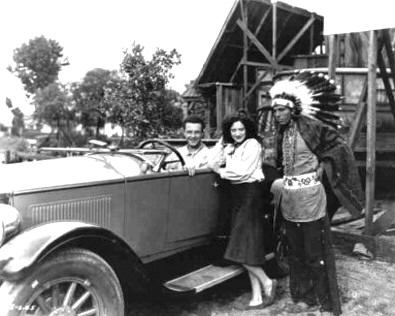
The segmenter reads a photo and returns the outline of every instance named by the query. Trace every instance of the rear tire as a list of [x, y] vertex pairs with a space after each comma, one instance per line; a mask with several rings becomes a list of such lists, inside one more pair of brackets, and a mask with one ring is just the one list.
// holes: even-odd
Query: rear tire
[[77, 315], [84, 312], [88, 315], [101, 316], [107, 316], [111, 315], [124, 316], [124, 301], [120, 283], [114, 271], [105, 260], [93, 252], [84, 249], [74, 248], [58, 252], [32, 267], [25, 278], [16, 282], [5, 281], [0, 288], [0, 315], [5, 316], [46, 315]]

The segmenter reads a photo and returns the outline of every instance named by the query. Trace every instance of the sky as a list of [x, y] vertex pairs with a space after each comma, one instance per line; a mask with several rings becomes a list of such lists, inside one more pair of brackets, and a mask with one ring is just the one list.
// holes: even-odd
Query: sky
[[[14, 106], [19, 106], [28, 116], [32, 111], [32, 107], [26, 98], [20, 81], [6, 70], [7, 65], [13, 66], [13, 50], [32, 39], [42, 35], [49, 39], [56, 40], [63, 48], [64, 57], [68, 58], [70, 65], [63, 68], [58, 77], [62, 83], [80, 81], [87, 72], [95, 68], [118, 70], [122, 59], [124, 50], [130, 48], [134, 42], [145, 47], [146, 59], [158, 48], [169, 51], [174, 48], [182, 55], [181, 64], [173, 68], [174, 79], [170, 82], [169, 87], [181, 93], [185, 91], [185, 85], [198, 76], [233, 5], [236, 0], [59, 0], [2, 0], [0, 4], [1, 17], [0, 22], [0, 122], [8, 122], [12, 117], [4, 102], [6, 96], [12, 99]], [[333, 13], [334, 21], [339, 14], [340, 3], [361, 4], [361, 0], [284, 0], [292, 5], [304, 8], [322, 15]], [[375, 0], [381, 2], [394, 0]]]

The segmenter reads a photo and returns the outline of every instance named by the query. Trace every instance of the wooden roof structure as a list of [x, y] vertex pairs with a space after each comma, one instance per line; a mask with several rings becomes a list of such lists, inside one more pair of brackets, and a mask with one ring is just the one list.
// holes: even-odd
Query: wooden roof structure
[[303, 54], [309, 54], [319, 45], [323, 43], [323, 17], [300, 8], [294, 7], [282, 2], [271, 3], [270, 0], [237, 0], [233, 6], [203, 67], [196, 81], [196, 85], [201, 88], [211, 86], [217, 83], [225, 83], [244, 84], [256, 81], [255, 72], [248, 71], [246, 67], [280, 70], [292, 66], [293, 62], [293, 56]]

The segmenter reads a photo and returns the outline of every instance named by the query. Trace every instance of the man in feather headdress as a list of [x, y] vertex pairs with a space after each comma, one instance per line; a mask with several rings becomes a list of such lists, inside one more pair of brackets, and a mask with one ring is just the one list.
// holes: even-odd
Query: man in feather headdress
[[337, 130], [340, 120], [334, 111], [338, 110], [341, 97], [335, 93], [336, 87], [333, 81], [326, 76], [312, 72], [300, 72], [287, 79], [276, 82], [270, 91], [273, 113], [277, 126], [277, 166], [283, 177], [275, 182], [272, 188], [280, 188], [280, 197], [278, 205], [283, 215], [289, 247], [290, 281], [290, 290], [294, 305], [291, 312], [304, 312], [314, 310], [319, 306], [321, 311], [341, 315], [341, 310], [336, 278], [336, 270], [330, 238], [330, 219], [341, 204], [352, 214], [357, 216], [362, 210], [362, 192], [358, 173], [352, 152]]

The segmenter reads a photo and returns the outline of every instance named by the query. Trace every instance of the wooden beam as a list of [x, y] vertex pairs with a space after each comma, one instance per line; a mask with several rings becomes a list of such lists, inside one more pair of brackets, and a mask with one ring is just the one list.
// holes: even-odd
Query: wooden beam
[[273, 5], [272, 23], [272, 55], [273, 59], [276, 59], [276, 54], [277, 54], [276, 50], [277, 38], [277, 2], [273, 2], [272, 7]]
[[388, 28], [384, 30], [382, 30], [383, 40], [384, 45], [386, 50], [387, 55], [391, 71], [391, 76], [393, 80], [393, 81], [395, 85], [395, 58], [394, 53], [392, 49], [391, 39]]
[[[254, 36], [258, 36], [257, 35], [260, 31], [265, 21], [269, 15], [269, 14], [271, 11], [271, 6], [265, 13], [261, 19], [261, 20], [258, 26], [255, 30], [254, 32]], [[233, 82], [239, 70], [242, 65], [243, 60], [242, 57], [237, 66], [230, 79], [230, 82]], [[250, 41], [249, 46], [249, 48], [252, 44]], [[242, 48], [242, 46], [237, 46], [240, 48]]]
[[208, 83], [198, 84], [197, 87], [202, 88], [209, 88], [219, 84], [223, 86], [234, 87], [238, 85], [236, 85], [231, 83], [225, 82], [206, 82]]
[[226, 43], [228, 44], [225, 44], [227, 47], [239, 49], [243, 49], [243, 46], [242, 45], [232, 44]]
[[264, 72], [260, 75], [255, 83], [248, 92], [247, 95], [244, 96], [243, 101], [244, 102], [248, 99], [251, 94], [255, 91], [257, 87], [259, 87], [260, 84], [262, 79], [264, 78], [267, 73], [267, 71]]
[[363, 83], [362, 90], [357, 104], [357, 108], [353, 119], [351, 127], [348, 134], [348, 143], [351, 149], [354, 151], [356, 147], [357, 141], [361, 131], [363, 122], [366, 116], [366, 111], [367, 105], [366, 101], [367, 93], [367, 79], [366, 77]]
[[370, 235], [372, 230], [374, 200], [375, 178], [375, 170], [376, 154], [375, 150], [376, 140], [376, 103], [377, 93], [376, 89], [377, 73], [377, 31], [370, 31], [369, 34], [368, 63], [368, 97], [367, 120], [367, 145], [366, 168], [366, 181], [365, 196], [366, 200], [365, 223], [365, 228], [364, 233]]
[[311, 27], [310, 30], [310, 39], [309, 54], [311, 54], [313, 52], [314, 48], [314, 27]]
[[216, 87], [216, 113], [217, 131], [218, 133], [221, 132], [222, 124], [224, 115], [223, 98], [222, 99], [223, 93], [223, 87], [221, 84], [217, 84]]
[[303, 35], [314, 22], [315, 20], [315, 16], [313, 15], [312, 14], [310, 18], [302, 28], [291, 41], [278, 56], [277, 58], [277, 62], [280, 62], [281, 60], [292, 48]]
[[[249, 50], [248, 43], [248, 39], [247, 35], [245, 31], [243, 31], [243, 59], [242, 57], [243, 63], [243, 95], [244, 97], [247, 93], [248, 89], [248, 67], [246, 63], [248, 59], [248, 48]], [[244, 25], [248, 25], [248, 17], [247, 6], [245, 6], [243, 2], [246, 0], [242, 0], [240, 1], [241, 11], [242, 21]], [[246, 109], [246, 105], [244, 101], [242, 104], [244, 109], [245, 107]]]
[[212, 108], [212, 100], [211, 102], [209, 98], [208, 102], [206, 102], [206, 107], [204, 111], [205, 120], [205, 124], [204, 135], [205, 138], [210, 138], [211, 136], [211, 120], [210, 120]]
[[272, 66], [274, 68], [279, 71], [280, 67], [275, 59], [273, 59], [270, 54], [266, 49], [252, 33], [244, 23], [239, 19], [238, 19], [236, 23], [245, 33], [252, 42], [265, 57], [269, 62]]
[[373, 236], [378, 235], [385, 232], [388, 229], [392, 227], [395, 222], [395, 209], [393, 203], [391, 209], [388, 210], [378, 218], [376, 219], [372, 225], [371, 233]]
[[[385, 47], [389, 64], [391, 70], [390, 75], [393, 81], [394, 87], [395, 85], [395, 58], [393, 50], [392, 51], [391, 37], [388, 29], [386, 29], [381, 31], [383, 44]], [[391, 105], [391, 109], [395, 120], [395, 106]], [[391, 93], [393, 94], [392, 90], [391, 88]]]
[[336, 78], [336, 69], [338, 61], [338, 36], [339, 35], [335, 34], [333, 35], [329, 35], [328, 41], [328, 58], [329, 56], [328, 65], [328, 75], [331, 79], [335, 80]]
[[385, 64], [382, 54], [381, 50], [379, 50], [378, 53], [377, 58], [377, 62], [380, 69], [380, 76], [383, 81], [386, 92], [390, 106], [394, 118], [395, 120], [395, 101], [391, 85], [389, 79], [389, 78]]
[[271, 65], [267, 63], [256, 62], [250, 61], [245, 62], [246, 65], [254, 67], [265, 68], [271, 68]]

